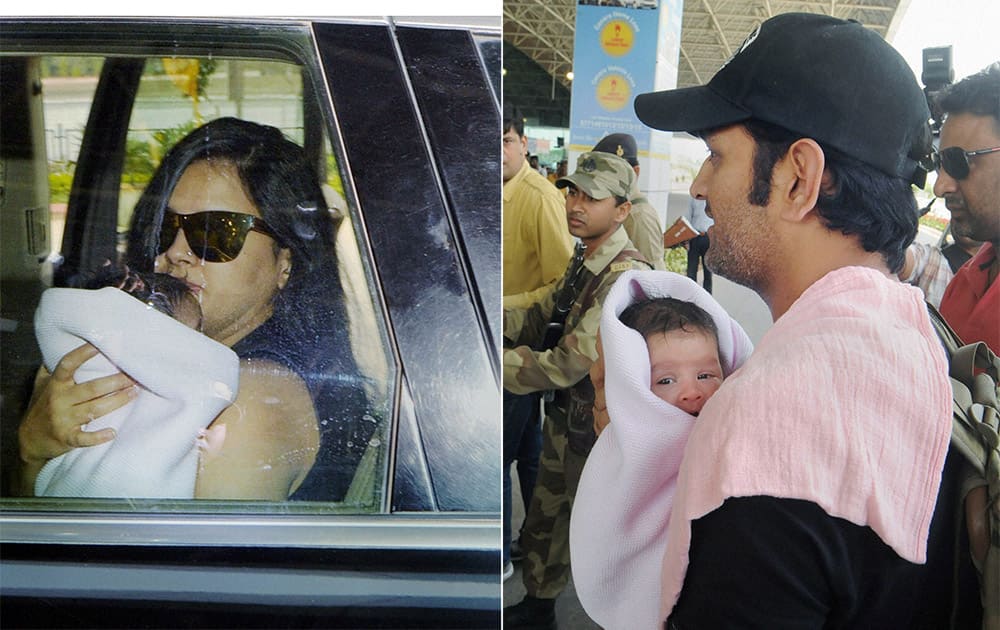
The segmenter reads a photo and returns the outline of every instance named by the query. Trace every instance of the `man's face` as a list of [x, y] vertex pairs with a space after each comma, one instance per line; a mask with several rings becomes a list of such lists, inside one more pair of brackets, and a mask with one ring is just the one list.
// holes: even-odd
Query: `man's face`
[[709, 153], [690, 189], [691, 195], [706, 200], [706, 212], [716, 221], [709, 231], [710, 245], [706, 255], [706, 265], [713, 271], [733, 281], [758, 291], [767, 285], [770, 245], [766, 208], [750, 204], [749, 198], [755, 142], [742, 126], [731, 126], [712, 133], [705, 138]]
[[503, 133], [502, 138], [503, 160], [503, 181], [506, 182], [513, 178], [521, 168], [525, 159], [526, 151], [526, 139], [520, 135], [512, 128]]
[[[952, 230], [957, 235], [981, 241], [991, 241], [995, 243], [1000, 239], [1000, 151], [969, 158], [969, 175], [963, 179], [957, 180], [943, 169], [939, 169], [934, 187], [935, 196], [943, 197], [951, 215]], [[992, 117], [963, 113], [949, 115], [941, 129], [940, 148], [961, 147], [965, 152], [1000, 146], [1000, 137]]]
[[581, 239], [588, 246], [590, 241], [601, 239], [609, 235], [623, 222], [628, 213], [627, 202], [619, 206], [613, 196], [603, 199], [595, 199], [573, 185], [567, 187], [566, 205], [567, 220], [569, 231], [572, 235]]

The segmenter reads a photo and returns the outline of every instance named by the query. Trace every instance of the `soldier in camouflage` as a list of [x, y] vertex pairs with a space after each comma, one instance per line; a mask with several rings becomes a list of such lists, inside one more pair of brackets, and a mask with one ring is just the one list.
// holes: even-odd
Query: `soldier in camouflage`
[[636, 174], [626, 160], [609, 153], [591, 152], [580, 155], [575, 173], [557, 180], [556, 187], [567, 188], [566, 209], [569, 232], [587, 246], [580, 278], [574, 285], [579, 290], [566, 317], [562, 334], [553, 348], [538, 350], [553, 315], [555, 302], [566, 282], [565, 278], [529, 309], [506, 309], [504, 313], [504, 337], [503, 372], [505, 389], [515, 394], [544, 391], [553, 393], [546, 403], [542, 451], [538, 478], [522, 530], [523, 580], [528, 594], [522, 602], [504, 610], [504, 628], [556, 628], [554, 601], [570, 578], [568, 536], [570, 511], [582, 469], [594, 441], [592, 410], [594, 392], [588, 372], [597, 355], [595, 345], [603, 300], [620, 273], [632, 269], [648, 269], [652, 266], [635, 249], [622, 227], [631, 209], [629, 197], [634, 189]]
[[624, 159], [631, 165], [637, 176], [630, 198], [632, 208], [624, 223], [624, 229], [637, 250], [658, 270], [665, 270], [663, 239], [664, 229], [659, 219], [657, 211], [646, 197], [639, 191], [638, 180], [640, 168], [637, 156], [637, 143], [632, 135], [624, 133], [616, 133], [605, 136], [594, 146], [593, 151], [612, 153]]

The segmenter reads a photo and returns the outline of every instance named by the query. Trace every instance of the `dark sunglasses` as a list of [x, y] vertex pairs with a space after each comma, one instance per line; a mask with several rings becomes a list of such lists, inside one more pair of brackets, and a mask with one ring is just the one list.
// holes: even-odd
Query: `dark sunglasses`
[[931, 163], [934, 170], [944, 169], [946, 173], [956, 180], [962, 180], [969, 176], [970, 169], [969, 158], [1000, 151], [1000, 147], [990, 148], [967, 152], [962, 147], [950, 147], [940, 151], [934, 151], [931, 155]]
[[230, 262], [238, 256], [250, 231], [255, 231], [279, 240], [263, 219], [249, 214], [225, 211], [207, 211], [189, 214], [179, 214], [167, 208], [161, 227], [158, 254], [162, 254], [173, 245], [179, 230], [183, 230], [187, 242], [193, 253], [206, 262]]

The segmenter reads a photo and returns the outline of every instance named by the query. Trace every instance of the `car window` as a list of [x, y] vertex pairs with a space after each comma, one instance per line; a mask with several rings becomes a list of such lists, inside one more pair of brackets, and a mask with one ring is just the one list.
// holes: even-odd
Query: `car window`
[[[317, 463], [327, 445], [324, 426], [337, 420], [321, 411], [314, 383], [335, 383], [340, 389], [322, 391], [357, 391], [351, 418], [361, 429], [342, 440], [355, 459], [343, 490], [330, 495], [322, 477], [312, 478], [318, 463], [287, 504], [216, 502], [192, 506], [189, 501], [163, 500], [152, 488], [150, 496], [130, 496], [112, 500], [97, 499], [101, 490], [86, 498], [47, 497], [32, 503], [35, 509], [53, 509], [156, 510], [263, 511], [303, 509], [359, 514], [386, 510], [394, 393], [398, 376], [374, 279], [373, 261], [364, 242], [355, 206], [350, 204], [324, 110], [316, 95], [319, 80], [293, 59], [255, 58], [242, 49], [227, 54], [224, 44], [213, 55], [183, 55], [183, 51], [133, 50], [127, 56], [44, 54], [3, 56], [5, 109], [10, 107], [3, 121], [4, 237], [2, 370], [3, 376], [3, 495], [17, 495], [17, 425], [29, 402], [32, 379], [41, 360], [32, 320], [42, 292], [49, 287], [73, 286], [108, 259], [119, 259], [127, 249], [133, 210], [167, 152], [186, 134], [208, 122], [229, 116], [275, 127], [305, 150], [319, 174], [324, 197], [338, 226], [336, 239], [337, 283], [344, 294], [331, 312], [343, 313], [343, 329], [335, 337], [346, 346], [345, 351], [318, 348], [316, 361], [297, 371], [313, 399], [319, 433]], [[23, 77], [26, 102], [16, 104], [7, 100], [12, 76]], [[22, 113], [28, 124], [22, 134], [14, 133], [16, 111]], [[298, 338], [289, 354], [298, 354], [312, 341]], [[353, 368], [344, 371], [322, 357], [335, 356]], [[12, 234], [25, 235], [24, 242], [8, 238]], [[296, 457], [292, 451], [277, 457]]]
[[[495, 131], [499, 121], [500, 19], [359, 17], [322, 19], [164, 18], [0, 18], [0, 465], [0, 604], [13, 625], [145, 627], [153, 615], [161, 626], [427, 627], [497, 627], [500, 622], [500, 489], [499, 260], [500, 177]], [[104, 291], [129, 303], [83, 326], [121, 340], [107, 355], [147, 357], [125, 371], [136, 380], [148, 373], [172, 375], [187, 387], [167, 386], [201, 401], [251, 391], [255, 397], [226, 407], [223, 440], [240, 439], [248, 458], [225, 458], [215, 421], [194, 439], [198, 483], [208, 463], [231, 485], [190, 498], [154, 498], [137, 491], [120, 498], [23, 496], [18, 435], [42, 357], [37, 337], [53, 318], [34, 320], [45, 291], [67, 287], [123, 257], [131, 273], [165, 270], [184, 281], [179, 292], [161, 277], [124, 276]], [[275, 309], [244, 338], [225, 339], [241, 360], [238, 386], [229, 371], [213, 372], [228, 313], [209, 288], [249, 288], [238, 295], [245, 305], [260, 296]], [[290, 495], [262, 500], [252, 492], [260, 473], [308, 459], [316, 459]], [[268, 431], [240, 433], [239, 422], [260, 420], [262, 408], [280, 403], [300, 421], [251, 425]], [[223, 157], [244, 146], [233, 130], [267, 148], [210, 169], [204, 152]], [[148, 457], [118, 479], [143, 481], [163, 457]], [[292, 165], [294, 173], [317, 173], [269, 188], [274, 170]], [[133, 415], [157, 431], [176, 427], [151, 413]], [[64, 309], [65, 322], [79, 324], [91, 309]], [[220, 281], [227, 268], [262, 283]], [[82, 396], [72, 404], [91, 410], [108, 399]], [[121, 334], [107, 321], [128, 310]]]

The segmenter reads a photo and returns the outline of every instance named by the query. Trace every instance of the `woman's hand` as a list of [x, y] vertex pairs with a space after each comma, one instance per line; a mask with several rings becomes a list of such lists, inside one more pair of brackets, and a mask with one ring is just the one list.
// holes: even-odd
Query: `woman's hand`
[[110, 428], [92, 432], [84, 430], [84, 425], [125, 405], [137, 395], [134, 382], [122, 372], [78, 385], [74, 380], [74, 374], [81, 365], [98, 354], [97, 349], [88, 343], [64, 355], [51, 376], [42, 366], [36, 378], [32, 398], [28, 411], [18, 429], [20, 456], [27, 472], [32, 470], [31, 483], [45, 462], [74, 448], [97, 445], [114, 439], [116, 433]]

